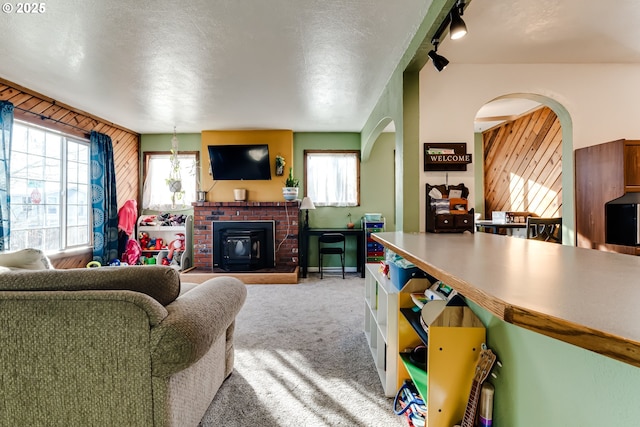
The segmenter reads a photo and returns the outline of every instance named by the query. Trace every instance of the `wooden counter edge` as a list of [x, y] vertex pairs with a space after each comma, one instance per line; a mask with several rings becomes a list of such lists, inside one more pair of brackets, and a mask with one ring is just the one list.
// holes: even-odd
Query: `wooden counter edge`
[[449, 273], [415, 256], [401, 248], [372, 233], [373, 239], [409, 261], [425, 272], [442, 281], [464, 296], [504, 321], [529, 330], [594, 352], [640, 368], [640, 343], [611, 334], [541, 313], [508, 304], [503, 301], [481, 291], [470, 284], [457, 278]]
[[520, 307], [511, 306], [507, 310], [505, 321], [540, 334], [566, 342], [640, 368], [640, 343], [584, 326], [538, 312], [524, 309]]
[[452, 275], [446, 271], [415, 256], [403, 249], [385, 240], [374, 234], [371, 235], [373, 239], [409, 261], [422, 270], [451, 287], [461, 294], [487, 310], [500, 319], [505, 320], [508, 305], [504, 302], [483, 292], [472, 285]]

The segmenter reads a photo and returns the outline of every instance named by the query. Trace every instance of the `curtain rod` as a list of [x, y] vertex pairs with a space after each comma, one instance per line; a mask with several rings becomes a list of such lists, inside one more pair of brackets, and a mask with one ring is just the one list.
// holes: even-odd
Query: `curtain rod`
[[63, 122], [63, 121], [38, 113], [16, 106], [13, 108], [26, 113], [29, 113], [38, 117], [43, 120], [49, 120], [59, 124], [73, 128], [78, 130], [82, 132], [87, 138], [91, 135], [87, 130], [71, 124]]

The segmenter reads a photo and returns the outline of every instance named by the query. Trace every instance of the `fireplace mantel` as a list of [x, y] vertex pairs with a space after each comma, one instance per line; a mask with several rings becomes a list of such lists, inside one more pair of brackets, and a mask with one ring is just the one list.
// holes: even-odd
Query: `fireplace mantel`
[[293, 208], [298, 209], [299, 203], [298, 201], [272, 201], [241, 201], [219, 202], [209, 202], [197, 202], [193, 203], [194, 209], [200, 207], [208, 207], [231, 206], [254, 207], [284, 207], [285, 205], [289, 208]]
[[213, 271], [213, 256], [212, 221], [256, 221], [275, 220], [276, 271], [294, 271], [298, 265], [298, 237], [299, 201], [231, 201], [229, 202], [197, 202], [192, 204], [194, 209], [194, 231], [193, 235], [194, 251], [194, 267], [206, 271]]

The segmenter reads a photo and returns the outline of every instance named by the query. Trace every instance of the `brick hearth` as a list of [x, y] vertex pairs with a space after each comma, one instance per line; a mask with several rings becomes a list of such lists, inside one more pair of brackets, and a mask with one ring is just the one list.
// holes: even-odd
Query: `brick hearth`
[[298, 265], [298, 229], [299, 207], [298, 202], [282, 202], [204, 202], [194, 203], [194, 231], [193, 236], [194, 250], [194, 267], [202, 271], [213, 271], [213, 263], [212, 220], [222, 221], [226, 220], [233, 221], [275, 220], [275, 252], [276, 271], [293, 271]]

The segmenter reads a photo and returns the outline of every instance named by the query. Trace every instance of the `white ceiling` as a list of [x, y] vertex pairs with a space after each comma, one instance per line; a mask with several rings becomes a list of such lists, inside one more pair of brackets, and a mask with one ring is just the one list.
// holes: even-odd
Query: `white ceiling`
[[178, 132], [198, 132], [209, 129], [277, 128], [299, 131], [360, 131], [426, 13], [429, 0], [401, 0], [401, 7], [386, 0], [192, 0], [181, 2], [170, 0], [57, 0], [46, 3], [46, 13], [38, 15], [1, 14], [3, 35], [0, 41], [0, 76], [60, 101], [140, 133]]
[[[481, 64], [587, 63], [640, 63], [640, 26], [636, 24], [640, 18], [640, 0], [616, 0], [612, 2], [604, 0], [474, 0], [468, 6], [463, 16], [469, 32], [466, 37], [456, 41], [446, 39], [437, 51], [448, 59], [450, 63]], [[477, 112], [474, 131], [481, 132], [538, 108], [540, 104], [530, 100], [510, 98], [497, 100], [487, 104]]]
[[[215, 129], [283, 128], [298, 131], [360, 131], [382, 91], [426, 13], [430, 0], [240, 0], [194, 0], [182, 3], [169, 0], [60, 0], [45, 3], [46, 12], [39, 15], [4, 13], [0, 16], [4, 35], [0, 41], [0, 77], [140, 133], [169, 133], [175, 125], [179, 133]], [[444, 40], [437, 51], [454, 63], [640, 63], [640, 0], [473, 0], [463, 14], [470, 33], [459, 41]], [[505, 103], [478, 114], [494, 116], [518, 115], [525, 111], [511, 111]]]
[[474, 132], [480, 133], [506, 122], [514, 120], [520, 116], [539, 108], [541, 104], [532, 100], [517, 98], [503, 98], [492, 101], [486, 104], [477, 112], [474, 124]]

